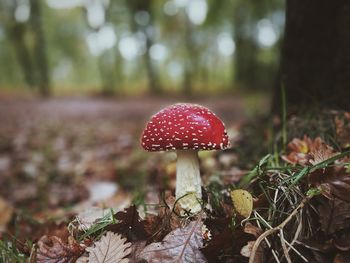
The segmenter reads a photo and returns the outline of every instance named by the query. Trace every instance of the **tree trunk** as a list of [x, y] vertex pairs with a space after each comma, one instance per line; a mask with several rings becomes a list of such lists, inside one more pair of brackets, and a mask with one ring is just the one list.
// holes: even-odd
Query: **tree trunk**
[[[152, 32], [148, 29], [153, 27], [153, 19], [152, 0], [145, 0], [141, 1], [137, 0], [126, 0], [126, 3], [130, 11], [131, 16], [130, 17], [131, 26], [132, 30], [136, 32], [136, 31], [141, 30], [146, 38], [146, 51], [143, 57], [143, 62], [145, 63], [148, 86], [149, 91], [154, 95], [159, 95], [162, 90], [159, 76], [158, 72], [156, 68], [153, 64], [150, 55], [150, 48], [154, 42], [154, 37]], [[137, 24], [134, 19], [134, 15], [140, 11], [146, 11], [149, 15], [149, 21], [148, 25], [141, 25], [143, 26]]]
[[232, 20], [233, 30], [233, 34], [236, 46], [236, 50], [234, 56], [232, 56], [232, 72], [231, 85], [234, 89], [237, 84], [243, 90], [249, 89], [251, 90], [255, 90], [259, 88], [259, 77], [257, 73], [259, 69], [258, 66], [257, 57], [258, 47], [254, 40], [247, 32], [247, 26], [257, 22], [252, 19], [252, 12], [253, 12], [249, 6], [249, 2], [245, 2], [238, 5], [234, 5], [233, 12]]
[[145, 64], [147, 73], [148, 85], [150, 92], [154, 95], [158, 95], [161, 93], [161, 89], [159, 83], [159, 78], [158, 73], [153, 64], [150, 55], [150, 49], [153, 44], [153, 41], [146, 30], [144, 30], [144, 34], [146, 35], [146, 49], [147, 49], [143, 56], [143, 57]]
[[15, 53], [18, 64], [22, 72], [24, 79], [25, 83], [31, 88], [35, 88], [35, 75], [32, 61], [31, 60], [31, 53], [25, 37], [28, 28], [27, 23], [23, 22], [18, 22], [15, 18], [15, 11], [17, 7], [17, 2], [0, 2], [0, 23], [2, 24], [8, 38], [10, 40]]
[[13, 21], [7, 28], [8, 34], [12, 44], [15, 50], [16, 56], [23, 74], [25, 82], [30, 88], [35, 88], [35, 78], [32, 61], [31, 62], [30, 52], [24, 38], [26, 28], [25, 24], [16, 22], [14, 19]]
[[325, 0], [287, 0], [287, 8], [284, 43], [282, 49], [282, 57], [279, 77], [274, 96], [273, 105], [273, 111], [276, 112], [280, 111], [281, 105], [281, 86], [285, 88], [287, 104], [288, 109], [292, 111], [297, 110], [305, 110], [313, 108], [324, 108], [350, 110], [350, 32], [350, 1], [346, 0], [331, 1]]
[[106, 51], [102, 54], [97, 57], [98, 62], [98, 66], [101, 79], [102, 87], [102, 95], [107, 96], [113, 95], [115, 92], [115, 88], [114, 90], [115, 85], [114, 70], [113, 68], [114, 64], [109, 60], [114, 57], [112, 53], [110, 52]]
[[196, 49], [196, 44], [193, 38], [194, 32], [193, 24], [192, 24], [187, 15], [186, 13], [185, 16], [185, 42], [186, 56], [184, 59], [184, 71], [183, 88], [183, 92], [187, 97], [191, 97], [193, 94], [193, 79], [197, 70], [198, 52]]
[[45, 38], [43, 28], [42, 16], [41, 9], [41, 4], [40, 0], [30, 0], [31, 10], [31, 21], [35, 38], [35, 43], [34, 50], [35, 58], [37, 66], [37, 73], [38, 73], [37, 77], [38, 81], [39, 91], [42, 96], [46, 96], [50, 95], [51, 90], [50, 89], [49, 70], [48, 65], [47, 52]]

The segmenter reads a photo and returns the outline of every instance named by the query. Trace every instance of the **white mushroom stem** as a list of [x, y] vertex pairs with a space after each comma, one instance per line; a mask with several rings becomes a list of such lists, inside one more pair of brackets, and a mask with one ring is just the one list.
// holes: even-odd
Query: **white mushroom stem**
[[177, 162], [176, 185], [176, 198], [181, 206], [185, 210], [189, 210], [193, 213], [197, 213], [201, 210], [201, 206], [200, 201], [202, 196], [201, 187], [201, 182], [199, 166], [198, 151], [194, 150], [177, 150]]

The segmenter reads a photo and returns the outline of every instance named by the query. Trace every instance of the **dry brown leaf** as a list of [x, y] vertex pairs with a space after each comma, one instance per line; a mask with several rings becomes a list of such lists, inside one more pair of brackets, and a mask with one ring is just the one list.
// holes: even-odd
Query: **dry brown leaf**
[[[262, 233], [263, 232], [261, 228], [259, 228], [251, 223], [247, 222], [244, 226], [243, 230], [245, 233], [253, 235], [256, 238], [258, 238]], [[249, 258], [251, 254], [255, 241], [248, 241], [246, 245], [241, 248], [240, 254], [245, 257]], [[257, 255], [261, 255], [260, 256], [256, 256], [254, 260], [255, 263], [259, 263], [262, 262], [262, 258], [263, 248], [264, 247], [260, 246], [257, 251]]]
[[288, 145], [289, 152], [288, 155], [282, 155], [282, 159], [292, 164], [298, 164], [303, 166], [310, 165], [310, 164], [315, 165], [319, 163], [332, 157], [337, 154], [332, 147], [328, 145], [319, 137], [318, 137], [313, 140], [308, 137], [309, 136], [304, 135], [303, 139], [294, 138]]
[[144, 228], [144, 223], [141, 219], [135, 205], [133, 205], [123, 210], [125, 211], [121, 211], [117, 212], [114, 216], [116, 220], [117, 219], [118, 222], [116, 224], [112, 224], [106, 227], [106, 230], [121, 234], [124, 236], [126, 236], [128, 240], [132, 242], [135, 241], [139, 240], [143, 240], [147, 238], [147, 234]]
[[289, 163], [294, 164], [306, 165], [311, 157], [307, 154], [310, 150], [310, 146], [312, 142], [310, 138], [305, 135], [303, 139], [295, 138], [288, 144], [289, 153], [288, 155], [284, 155], [283, 154], [282, 159]]
[[93, 245], [95, 246], [86, 248], [86, 251], [89, 252], [89, 263], [126, 263], [130, 261], [124, 257], [129, 255], [131, 251], [130, 247], [131, 243], [126, 242], [126, 238], [122, 238], [122, 236], [109, 231], [97, 242]]
[[147, 215], [144, 221], [144, 228], [145, 230], [151, 238], [152, 241], [155, 242], [162, 240], [165, 236], [167, 234], [173, 230], [182, 226], [182, 221], [180, 217], [173, 211], [175, 210], [178, 214], [180, 210], [176, 207], [174, 208], [176, 201], [175, 196], [169, 195], [164, 202], [160, 204], [158, 215]]
[[329, 167], [323, 169], [319, 169], [313, 172], [308, 175], [308, 180], [309, 184], [313, 186], [318, 187], [323, 195], [331, 199], [336, 198], [343, 200], [350, 203], [350, 173], [348, 173], [345, 167], [337, 166]]
[[350, 227], [350, 204], [345, 202], [338, 199], [331, 200], [324, 198], [320, 198], [320, 203], [317, 208], [319, 215], [319, 219], [321, 226], [322, 231], [326, 234], [332, 234], [340, 230], [346, 229]]
[[44, 235], [46, 236], [41, 237], [37, 244], [38, 246], [36, 258], [38, 263], [72, 263], [76, 261], [83, 252], [84, 248], [78, 244], [76, 240], [71, 236], [68, 239], [68, 243], [66, 243], [60, 238], [56, 236], [48, 236]]
[[246, 229], [246, 232], [244, 231], [242, 226], [232, 229], [229, 225], [232, 219], [233, 218], [221, 218], [214, 220], [206, 220], [206, 223], [209, 227], [213, 235], [212, 239], [208, 243], [206, 247], [201, 250], [204, 254], [209, 262], [221, 262], [222, 257], [229, 258], [240, 257], [240, 251], [242, 247], [246, 245], [248, 241], [252, 241], [256, 239], [253, 234], [247, 233], [251, 231], [255, 233], [256, 231], [252, 229]]
[[135, 241], [137, 242], [133, 242], [130, 248], [131, 248], [131, 252], [129, 256], [128, 255], [129, 263], [138, 263], [142, 262], [142, 258], [140, 258], [140, 255], [143, 249], [145, 248], [146, 244], [147, 241]]
[[310, 150], [309, 155], [310, 153], [311, 159], [308, 161], [313, 165], [315, 165], [324, 161], [338, 154], [339, 153], [335, 152], [333, 148], [325, 143], [320, 137], [317, 137], [310, 146]]
[[164, 238], [162, 242], [154, 243], [147, 246], [141, 253], [140, 257], [146, 260], [150, 263], [161, 263], [176, 262], [181, 263], [190, 262], [194, 262], [198, 263], [207, 262], [204, 256], [200, 250], [203, 247], [202, 232], [201, 230], [203, 225], [201, 221], [197, 220], [192, 222], [184, 228], [178, 228], [171, 232]]

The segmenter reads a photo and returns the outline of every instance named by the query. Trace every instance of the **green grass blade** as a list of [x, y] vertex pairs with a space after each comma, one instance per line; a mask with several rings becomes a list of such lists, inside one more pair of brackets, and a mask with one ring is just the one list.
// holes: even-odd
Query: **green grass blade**
[[239, 188], [242, 188], [246, 186], [256, 177], [260, 174], [260, 170], [263, 165], [267, 163], [267, 162], [271, 156], [272, 155], [268, 154], [262, 158], [259, 162], [257, 166], [255, 166], [253, 170], [252, 170], [246, 175], [241, 179], [238, 185]]

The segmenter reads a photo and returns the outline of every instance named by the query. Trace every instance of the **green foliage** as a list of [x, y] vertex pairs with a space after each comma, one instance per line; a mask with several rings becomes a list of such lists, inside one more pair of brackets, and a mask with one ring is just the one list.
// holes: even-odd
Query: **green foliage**
[[255, 166], [253, 170], [250, 171], [247, 175], [242, 178], [239, 184], [239, 188], [243, 188], [247, 186], [254, 178], [260, 175], [262, 170], [262, 166], [266, 164], [269, 160], [271, 157], [271, 155], [269, 154], [265, 156], [259, 161], [259, 162], [257, 166]]
[[[77, 240], [82, 241], [86, 238], [98, 239], [104, 234], [106, 226], [116, 223], [116, 219], [114, 217], [114, 213], [112, 209], [111, 209], [109, 213], [108, 213], [103, 217], [97, 220], [97, 222], [93, 224], [90, 228], [84, 231], [80, 234], [78, 235]], [[74, 220], [71, 224], [75, 224]]]
[[[192, 23], [188, 14], [188, 7], [175, 6], [174, 1], [151, 0], [147, 1], [109, 1], [109, 5], [103, 5], [104, 19], [101, 25], [91, 25], [89, 19], [91, 6], [84, 4], [62, 8], [50, 6], [49, 2], [41, 0], [42, 14], [41, 20], [44, 36], [50, 77], [55, 94], [73, 93], [77, 91], [83, 93], [101, 90], [105, 93], [133, 94], [142, 93], [156, 84], [167, 92], [187, 92], [188, 88], [195, 94], [203, 91], [215, 93], [231, 91], [238, 87], [261, 89], [272, 87], [274, 81], [271, 77], [276, 70], [278, 58], [278, 43], [268, 48], [259, 46], [257, 42], [257, 25], [260, 20], [266, 18], [273, 22], [278, 38], [284, 24], [274, 22], [275, 14], [283, 11], [284, 4], [279, 1], [218, 1], [210, 0], [206, 1], [208, 10], [205, 21], [201, 24]], [[30, 86], [35, 88], [37, 84], [30, 84], [30, 75], [35, 79], [40, 69], [36, 68], [37, 61], [33, 50], [36, 40], [36, 29], [32, 25], [31, 19], [20, 21], [14, 17], [18, 4], [2, 5], [0, 32], [0, 60], [7, 62], [0, 65], [0, 88], [20, 86]], [[93, 39], [106, 26], [113, 28], [116, 40], [112, 47], [93, 53], [89, 48], [88, 39]], [[141, 48], [140, 54], [131, 60], [125, 58], [118, 47], [124, 37], [133, 37]], [[220, 54], [218, 42], [221, 33], [231, 35], [235, 42], [236, 50], [233, 55], [227, 56]], [[152, 59], [148, 48], [157, 43], [164, 45], [168, 52], [164, 60], [158, 61]], [[140, 10], [150, 17], [148, 24], [140, 25], [136, 20], [136, 16], [140, 15]], [[22, 33], [15, 33], [15, 38], [10, 37], [12, 27], [23, 27]], [[174, 9], [173, 15], [166, 14], [165, 10], [172, 4]], [[27, 64], [23, 64], [23, 52], [27, 48]], [[22, 43], [22, 47], [17, 47], [15, 43]]]

